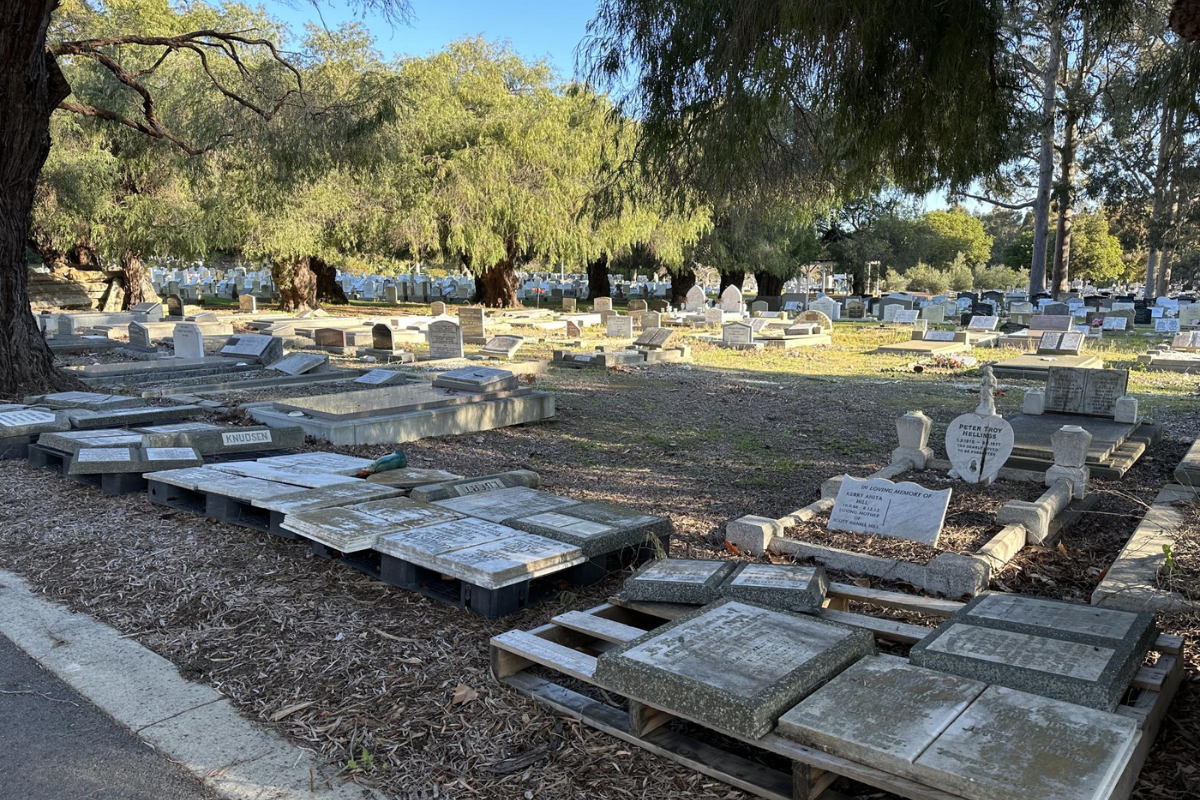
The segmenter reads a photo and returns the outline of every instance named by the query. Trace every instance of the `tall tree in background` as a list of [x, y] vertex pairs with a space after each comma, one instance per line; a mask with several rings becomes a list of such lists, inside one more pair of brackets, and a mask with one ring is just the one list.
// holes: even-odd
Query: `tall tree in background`
[[[163, 123], [156, 97], [157, 73], [166, 63], [188, 57], [201, 60], [221, 101], [231, 110], [230, 123], [235, 124], [243, 112], [270, 118], [297, 87], [294, 72], [271, 42], [250, 32], [227, 32], [201, 27], [190, 29], [127, 30], [113, 34], [77, 28], [64, 21], [58, 0], [0, 0], [0, 18], [5, 21], [0, 41], [0, 140], [5, 144], [0, 150], [0, 395], [12, 396], [73, 386], [77, 382], [54, 368], [53, 357], [30, 310], [25, 254], [38, 178], [50, 148], [50, 118], [56, 108], [122, 125], [152, 137], [173, 142], [186, 152], [199, 154], [212, 144], [188, 137]], [[93, 61], [111, 74], [113, 92], [104, 96], [75, 96], [57, 61], [60, 57]], [[386, 9], [403, 12], [407, 7], [398, 0], [380, 0]], [[134, 53], [150, 48], [149, 67]], [[292, 81], [290, 89], [278, 92], [285, 79]], [[73, 1], [65, 10], [72, 11], [80, 5]]]

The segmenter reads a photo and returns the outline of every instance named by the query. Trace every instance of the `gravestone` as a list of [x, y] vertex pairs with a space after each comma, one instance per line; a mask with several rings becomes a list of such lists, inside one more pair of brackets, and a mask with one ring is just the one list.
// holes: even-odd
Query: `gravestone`
[[283, 340], [277, 337], [253, 334], [241, 334], [229, 337], [220, 352], [221, 356], [229, 356], [265, 364], [273, 363], [283, 356]]
[[913, 763], [930, 745], [987, 687], [984, 683], [911, 665], [906, 659], [888, 655], [863, 658], [780, 717], [776, 734], [897, 774], [909, 773]]
[[319, 328], [314, 330], [313, 335], [314, 344], [319, 347], [328, 347], [341, 349], [347, 347], [347, 331], [341, 328]]
[[372, 328], [372, 348], [378, 350], [389, 352], [395, 352], [394, 330], [390, 326], [383, 323], [376, 323]]
[[673, 337], [675, 333], [673, 329], [657, 327], [651, 327], [644, 329], [634, 343], [635, 347], [650, 349], [663, 349]]
[[606, 335], [610, 338], [614, 338], [629, 339], [633, 338], [633, 321], [632, 317], [626, 316], [612, 316], [607, 320]]
[[631, 315], [638, 312], [643, 312], [648, 309], [648, 305], [646, 301], [641, 299], [631, 299], [628, 303], [628, 313]]
[[508, 359], [514, 356], [524, 341], [523, 337], [508, 335], [501, 335], [490, 338], [481, 350], [481, 354]]
[[155, 349], [147, 325], [139, 322], [131, 322], [128, 327], [128, 336], [130, 345], [133, 347], [146, 350], [151, 350]]
[[573, 297], [562, 297], [562, 309], [563, 313], [575, 313], [577, 309], [577, 299]]
[[729, 284], [721, 294], [720, 299], [720, 308], [726, 313], [737, 314], [741, 314], [744, 309], [742, 291], [736, 286]]
[[458, 311], [458, 317], [462, 330], [462, 334], [464, 342], [477, 345], [485, 344], [487, 340], [484, 309], [480, 307], [460, 307]]
[[943, 306], [934, 304], [925, 307], [920, 310], [921, 318], [932, 324], [942, 324], [945, 320], [945, 310]]
[[377, 368], [371, 370], [355, 379], [353, 383], [366, 385], [383, 386], [401, 384], [406, 382], [406, 374], [393, 370]]
[[591, 558], [598, 555], [620, 551], [631, 547], [650, 546], [659, 543], [674, 531], [669, 518], [649, 515], [608, 503], [598, 502], [586, 502], [564, 506], [551, 510], [508, 519], [505, 523], [514, 528], [543, 536], [580, 547], [585, 557]]
[[448, 320], [437, 320], [428, 325], [429, 359], [452, 359], [464, 357], [462, 328], [455, 322]]
[[1161, 318], [1154, 320], [1155, 332], [1162, 334], [1169, 334], [1178, 333], [1180, 329], [1180, 322], [1178, 318]]
[[431, 303], [431, 315], [435, 317], [446, 315], [447, 311], [445, 302], [441, 301], [435, 301]]
[[1126, 394], [1129, 371], [1123, 370], [1083, 369], [1063, 367], [1049, 367], [1045, 393], [1045, 411], [1100, 416], [1113, 416], [1116, 400]]
[[802, 323], [819, 323], [822, 333], [833, 333], [833, 320], [823, 312], [815, 309], [810, 309], [802, 312], [795, 317], [795, 322]]
[[905, 309], [891, 304], [887, 309], [896, 309], [892, 314], [891, 320], [894, 324], [905, 325], [912, 325], [916, 323], [919, 317], [919, 311], [912, 309]]
[[999, 321], [998, 317], [993, 315], [985, 316], [971, 316], [966, 329], [973, 331], [995, 331]]
[[0, 413], [0, 438], [23, 436], [52, 431], [65, 431], [70, 430], [71, 424], [66, 414], [34, 409], [20, 409]]
[[574, 338], [578, 338], [582, 336], [581, 327], [573, 321], [567, 319], [565, 331], [568, 337]]
[[1055, 331], [1047, 331], [1040, 336], [1037, 353], [1041, 355], [1079, 355], [1085, 335], [1076, 331], [1059, 332]]
[[769, 304], [766, 302], [761, 300], [757, 300], [750, 304], [750, 310], [752, 314], [759, 314], [769, 311]]
[[527, 487], [517, 486], [438, 500], [434, 503], [465, 515], [499, 523], [515, 518], [576, 505], [579, 501]]
[[432, 381], [433, 387], [451, 389], [476, 393], [515, 390], [519, 384], [517, 377], [509, 370], [477, 366], [473, 366], [443, 372]]
[[909, 539], [935, 547], [944, 521], [951, 493], [950, 489], [938, 491], [928, 489], [911, 482], [894, 483], [882, 478], [859, 479], [846, 475], [842, 479], [827, 526], [831, 530], [839, 530]]
[[720, 588], [721, 595], [733, 599], [779, 609], [816, 613], [822, 607], [828, 587], [828, 580], [823, 566], [818, 565], [742, 563], [738, 566]]
[[734, 735], [757, 738], [769, 732], [784, 711], [862, 656], [875, 652], [871, 633], [837, 625], [813, 617], [770, 609], [733, 600], [726, 600], [684, 616], [599, 656], [596, 663], [596, 684]]
[[753, 328], [750, 324], [742, 322], [731, 322], [722, 326], [722, 344], [735, 347], [752, 346], [754, 342]]
[[661, 327], [661, 320], [662, 316], [659, 312], [647, 311], [641, 314], [640, 327], [645, 329]]
[[170, 294], [167, 299], [167, 306], [168, 316], [182, 318], [184, 315], [184, 303], [182, 297], [177, 294]]
[[[383, 497], [351, 505], [298, 510], [287, 515], [282, 527], [344, 553], [357, 552], [373, 548], [381, 536], [461, 519], [461, 515], [447, 510], [419, 503], [403, 497]], [[377, 492], [389, 492], [388, 488], [366, 483]]]
[[1103, 710], [1113, 710], [1117, 705], [1157, 635], [1152, 613], [1140, 614], [1062, 601], [987, 591], [975, 598], [911, 649], [910, 658], [913, 664], [989, 683]]
[[611, 311], [613, 310], [611, 297], [598, 297], [593, 300], [593, 310], [597, 312], [607, 311]]
[[704, 308], [707, 304], [707, 299], [704, 290], [697, 285], [693, 285], [685, 295], [684, 310], [690, 312], [697, 312]]
[[136, 315], [142, 315], [142, 322], [157, 322], [162, 320], [163, 316], [163, 307], [160, 302], [152, 301], [148, 301], [133, 305], [130, 309], [130, 312]]
[[254, 295], [247, 293], [239, 294], [239, 313], [257, 313], [257, 299]]
[[718, 307], [704, 307], [705, 325], [708, 326], [721, 325], [724, 321], [724, 312]]
[[848, 319], [857, 320], [865, 319], [866, 315], [866, 305], [861, 299], [847, 299], [845, 304], [846, 310], [846, 315]]
[[1042, 313], [1047, 316], [1071, 316], [1071, 311], [1069, 306], [1064, 303], [1049, 303], [1042, 307]]
[[203, 335], [198, 324], [189, 322], [181, 322], [175, 324], [173, 332], [173, 341], [174, 353], [177, 358], [190, 359], [204, 359], [204, 348]]
[[990, 366], [984, 366], [979, 394], [980, 400], [975, 412], [961, 415], [951, 422], [947, 429], [946, 450], [953, 467], [953, 474], [968, 483], [992, 483], [1003, 465], [1011, 454], [1015, 441], [1015, 435], [1011, 425], [996, 413], [995, 402], [996, 382]]
[[541, 483], [537, 473], [527, 470], [513, 470], [505, 472], [471, 478], [453, 479], [412, 489], [410, 497], [421, 502], [433, 502], [439, 500], [521, 486], [535, 488]]
[[1101, 326], [1103, 331], [1126, 331], [1129, 321], [1125, 316], [1110, 316], [1103, 317]]
[[958, 341], [957, 337], [958, 335], [955, 331], [947, 330], [930, 330], [925, 332], [923, 339], [925, 341], [950, 342]]
[[267, 367], [268, 369], [282, 372], [288, 375], [297, 376], [311, 371], [329, 363], [329, 356], [311, 353], [294, 352]]
[[620, 596], [632, 601], [665, 602], [703, 605], [720, 598], [720, 587], [736, 567], [736, 562], [726, 561], [664, 558], [649, 562], [641, 567], [637, 572], [625, 581]]
[[1031, 315], [1029, 322], [1029, 329], [1032, 331], [1069, 331], [1073, 324], [1073, 316], [1069, 314], [1060, 315], [1044, 314]]

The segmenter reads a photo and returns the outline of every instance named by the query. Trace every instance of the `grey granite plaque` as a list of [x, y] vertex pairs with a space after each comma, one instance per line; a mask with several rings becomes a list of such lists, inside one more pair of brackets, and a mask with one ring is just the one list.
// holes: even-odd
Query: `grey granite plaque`
[[594, 679], [602, 687], [735, 735], [759, 738], [772, 730], [779, 715], [859, 658], [875, 652], [872, 634], [809, 617], [727, 599], [693, 612], [598, 657]]
[[407, 498], [397, 497], [348, 506], [319, 508], [288, 513], [282, 525], [286, 529], [344, 552], [354, 552], [373, 548], [381, 536], [412, 529], [460, 519], [460, 515], [437, 507], [416, 503]]
[[1117, 398], [1126, 395], [1128, 374], [1127, 370], [1085, 369], [1062, 367], [1049, 367], [1045, 393], [1045, 410], [1062, 413], [1072, 413], [1101, 416], [1112, 416]]
[[616, 551], [626, 547], [653, 546], [661, 537], [668, 536], [673, 532], [671, 521], [666, 517], [648, 515], [608, 503], [596, 502], [585, 502], [561, 507], [551, 511], [530, 514], [508, 519], [505, 523], [515, 528], [579, 546], [587, 557]]
[[469, 494], [465, 496], [438, 500], [436, 504], [453, 510], [465, 515], [499, 523], [513, 518], [576, 505], [579, 501], [526, 487], [514, 487]]
[[353, 476], [372, 465], [372, 460], [334, 453], [320, 452], [308, 452], [257, 459], [258, 463], [270, 466], [303, 468], [317, 472], [326, 472], [335, 474]]
[[620, 596], [633, 601], [667, 602], [703, 605], [720, 598], [720, 586], [737, 566], [737, 562], [729, 561], [664, 558], [647, 563], [625, 582]]
[[985, 690], [914, 762], [914, 777], [924, 784], [973, 800], [1107, 800], [1139, 737], [1136, 722], [1131, 718], [1060, 702], [994, 685]]
[[828, 580], [823, 566], [810, 566], [790, 564], [772, 564], [748, 563], [739, 565], [719, 589], [722, 596], [775, 608], [796, 611], [816, 612], [821, 608], [828, 586]]
[[953, 723], [986, 688], [984, 683], [910, 665], [907, 660], [889, 654], [861, 659], [780, 717], [777, 730], [778, 734], [858, 762], [900, 775], [912, 775], [912, 763]]

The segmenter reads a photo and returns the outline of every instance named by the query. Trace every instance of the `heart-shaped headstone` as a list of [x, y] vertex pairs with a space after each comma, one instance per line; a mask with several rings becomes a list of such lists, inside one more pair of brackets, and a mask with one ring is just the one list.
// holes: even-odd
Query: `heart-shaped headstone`
[[946, 436], [946, 451], [955, 471], [961, 479], [968, 483], [992, 483], [999, 471], [1011, 454], [1014, 444], [1014, 433], [1010, 424], [1000, 416], [982, 416], [972, 412], [958, 417], [949, 424]]

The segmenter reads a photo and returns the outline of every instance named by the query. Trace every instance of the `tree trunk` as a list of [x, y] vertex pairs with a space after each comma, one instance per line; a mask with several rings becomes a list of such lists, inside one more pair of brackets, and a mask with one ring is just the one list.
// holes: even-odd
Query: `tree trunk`
[[18, 398], [27, 395], [80, 387], [79, 381], [55, 369], [53, 357], [30, 308], [26, 249], [38, 176], [50, 149], [49, 121], [53, 108], [71, 92], [53, 57], [46, 53], [46, 36], [51, 12], [57, 4], [52, 0], [0, 0], [0, 19], [4, 20], [4, 32], [0, 36], [0, 151], [0, 396]]
[[731, 285], [735, 286], [741, 290], [745, 280], [746, 271], [725, 272], [720, 272], [720, 283], [719, 294], [724, 292], [727, 287]]
[[1145, 276], [1145, 285], [1144, 296], [1148, 299], [1153, 299], [1157, 296], [1155, 290], [1157, 285], [1158, 265], [1163, 254], [1161, 250], [1157, 249], [1151, 249], [1148, 254]]
[[761, 271], [754, 273], [758, 289], [757, 298], [762, 298], [768, 296], [774, 297], [781, 296], [783, 289], [784, 281], [781, 277], [765, 271]]
[[514, 265], [512, 259], [503, 259], [484, 271], [477, 283], [482, 282], [484, 287], [484, 295], [483, 304], [488, 307], [499, 308], [519, 307], [521, 305], [516, 295], [517, 283]]
[[127, 252], [122, 254], [121, 265], [123, 276], [125, 295], [123, 308], [127, 309], [139, 303], [159, 301], [150, 279], [149, 272], [140, 258], [140, 254]]
[[1056, 194], [1058, 213], [1051, 293], [1054, 299], [1058, 300], [1061, 294], [1069, 291], [1069, 265], [1075, 194], [1074, 184], [1076, 168], [1076, 157], [1077, 118], [1069, 109], [1065, 121], [1063, 146], [1061, 150], [1060, 181]]
[[604, 254], [599, 258], [589, 262], [587, 266], [587, 271], [589, 282], [589, 300], [594, 300], [599, 297], [611, 297], [611, 289], [608, 271], [608, 254]]
[[335, 268], [320, 258], [314, 256], [309, 259], [309, 267], [314, 273], [316, 280], [316, 294], [318, 303], [323, 302], [328, 302], [339, 305], [348, 305], [349, 301], [337, 279], [337, 272]]
[[1058, 75], [1062, 40], [1061, 23], [1056, 13], [1050, 22], [1050, 39], [1046, 65], [1042, 75], [1043, 91], [1041, 142], [1039, 157], [1038, 187], [1034, 208], [1034, 223], [1030, 287], [1030, 294], [1044, 291], [1049, 216], [1054, 165], [1053, 139], [1054, 135]]
[[688, 291], [696, 285], [696, 276], [694, 270], [690, 268], [686, 268], [683, 272], [678, 273], [672, 272], [671, 304], [674, 306], [682, 306], [686, 299]]

